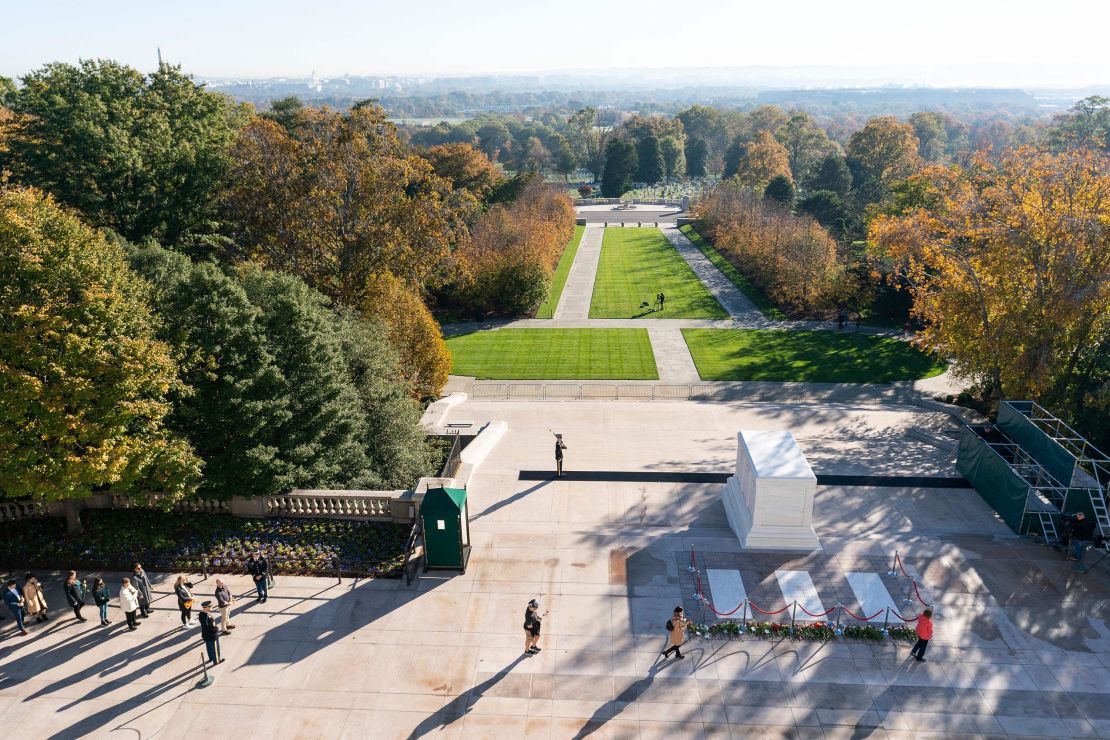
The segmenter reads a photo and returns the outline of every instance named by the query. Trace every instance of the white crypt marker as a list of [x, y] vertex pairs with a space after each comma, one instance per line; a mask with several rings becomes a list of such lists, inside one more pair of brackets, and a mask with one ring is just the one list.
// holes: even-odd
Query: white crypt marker
[[[807, 571], [790, 571], [776, 570], [775, 574], [783, 594], [786, 605], [791, 606], [796, 600], [799, 606], [798, 619], [813, 619], [801, 610], [804, 608], [812, 614], [820, 614], [825, 611], [811, 577]], [[768, 607], [760, 605], [769, 612], [781, 607], [775, 605]]]
[[[736, 570], [716, 569], [707, 569], [706, 573], [709, 582], [711, 603], [718, 612], [727, 613], [739, 607], [746, 598], [746, 593], [740, 572]], [[743, 611], [741, 608], [727, 618], [741, 619]]]
[[858, 616], [869, 617], [877, 612], [881, 613], [871, 623], [881, 626], [887, 606], [891, 608], [889, 624], [904, 624], [897, 616], [898, 607], [886, 588], [878, 574], [867, 572], [847, 572], [846, 577], [862, 611]]

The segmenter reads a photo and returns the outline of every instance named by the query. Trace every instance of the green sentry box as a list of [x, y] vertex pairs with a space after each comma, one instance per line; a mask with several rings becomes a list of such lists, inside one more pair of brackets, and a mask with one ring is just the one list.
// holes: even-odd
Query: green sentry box
[[464, 574], [471, 550], [469, 539], [469, 523], [466, 489], [440, 487], [428, 489], [420, 508], [424, 538], [424, 571], [430, 568], [443, 569], [457, 569]]

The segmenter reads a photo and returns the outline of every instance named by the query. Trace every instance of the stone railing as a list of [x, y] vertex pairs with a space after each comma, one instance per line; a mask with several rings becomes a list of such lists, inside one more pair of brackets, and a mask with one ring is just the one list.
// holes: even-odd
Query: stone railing
[[[216, 499], [190, 499], [173, 505], [169, 510], [180, 513], [189, 513], [222, 514], [231, 513], [231, 501]], [[125, 497], [112, 495], [108, 506], [98, 506], [92, 502], [88, 503], [88, 508], [112, 508], [117, 509], [140, 508], [157, 508], [157, 502], [136, 502]]]
[[5, 501], [0, 503], [0, 522], [7, 522], [49, 516], [50, 512], [47, 504], [37, 501]]
[[319, 490], [293, 490], [289, 494], [265, 497], [266, 516], [388, 520], [393, 520], [393, 502], [403, 495], [405, 491], [341, 491]]

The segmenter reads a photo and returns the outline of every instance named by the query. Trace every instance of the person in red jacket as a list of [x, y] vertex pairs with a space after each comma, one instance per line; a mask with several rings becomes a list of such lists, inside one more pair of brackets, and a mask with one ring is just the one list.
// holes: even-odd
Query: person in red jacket
[[924, 654], [929, 641], [933, 635], [932, 609], [927, 608], [918, 618], [916, 628], [916, 632], [918, 639], [910, 653], [916, 660], [923, 662], [926, 660]]

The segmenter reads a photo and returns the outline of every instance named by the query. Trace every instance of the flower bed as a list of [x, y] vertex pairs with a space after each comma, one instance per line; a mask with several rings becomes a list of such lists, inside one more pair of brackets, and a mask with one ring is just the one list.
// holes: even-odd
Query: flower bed
[[790, 639], [806, 641], [828, 641], [839, 637], [875, 641], [887, 639], [902, 641], [913, 641], [917, 639], [913, 628], [904, 626], [891, 626], [884, 631], [881, 626], [869, 624], [855, 624], [845, 625], [839, 628], [832, 622], [817, 622], [797, 623], [793, 628], [788, 624], [750, 620], [742, 625], [739, 621], [728, 621], [718, 622], [711, 625], [699, 624], [690, 624], [687, 629], [690, 634], [702, 637], [737, 639], [744, 635], [762, 639]]
[[408, 526], [388, 523], [305, 519], [248, 519], [216, 514], [185, 514], [133, 509], [129, 510], [87, 510], [82, 513], [83, 533], [67, 534], [63, 519], [36, 519], [0, 524], [0, 563], [8, 567], [25, 568], [129, 570], [136, 561], [153, 571], [176, 571], [201, 572], [205, 558], [210, 572], [243, 572], [243, 560], [256, 548], [266, 555], [275, 573], [294, 575], [335, 574], [336, 558], [346, 574], [377, 577], [399, 577]]

